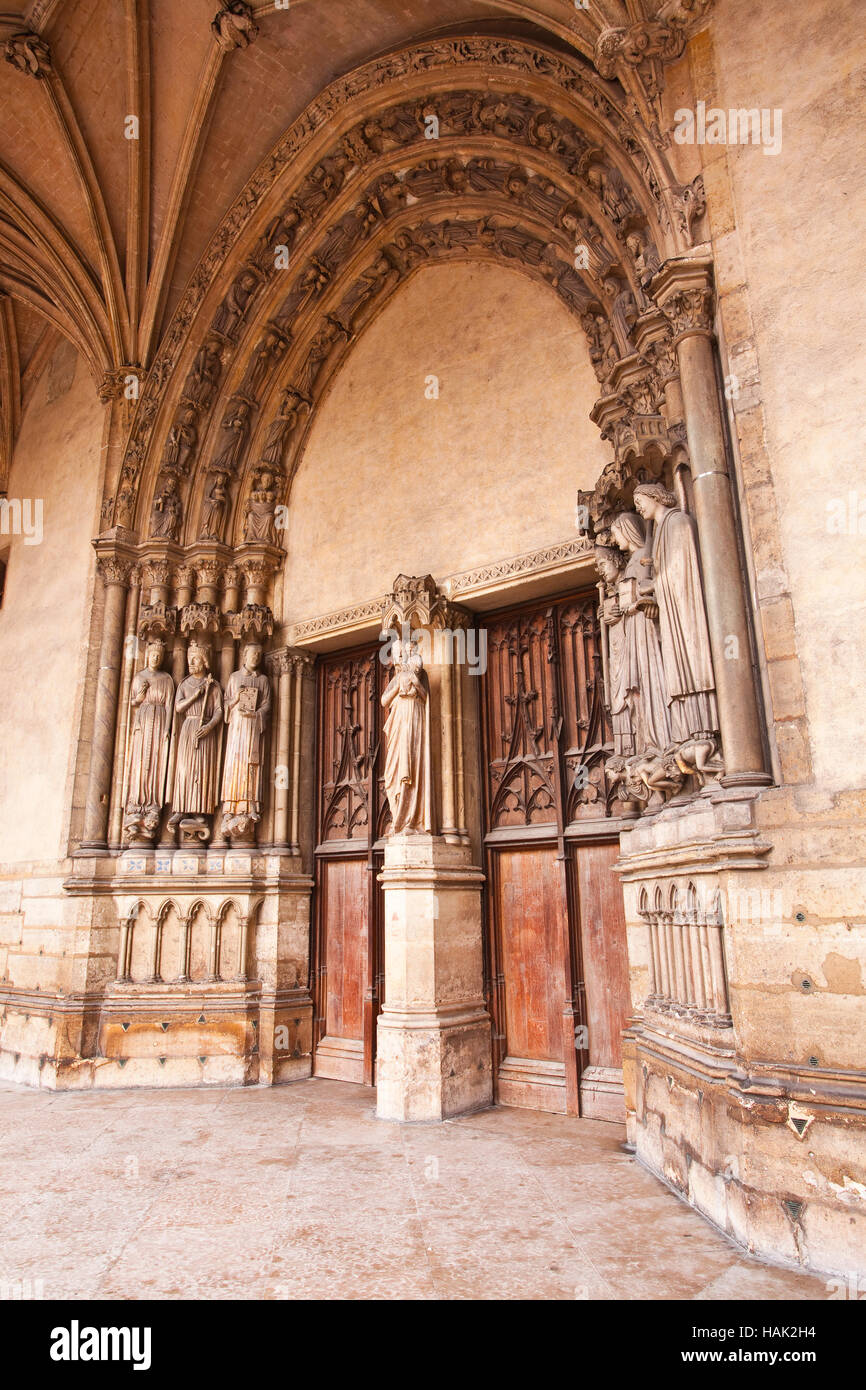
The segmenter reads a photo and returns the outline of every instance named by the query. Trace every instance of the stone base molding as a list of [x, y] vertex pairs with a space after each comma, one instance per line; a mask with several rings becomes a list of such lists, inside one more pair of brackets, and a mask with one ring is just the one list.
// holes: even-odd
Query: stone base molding
[[628, 1100], [628, 1135], [640, 1160], [711, 1221], [750, 1252], [818, 1270], [862, 1278], [866, 1275], [866, 1192], [851, 1157], [863, 1153], [866, 1136], [866, 1083], [857, 1072], [798, 1072], [782, 1063], [748, 1062], [724, 1050], [665, 1033], [650, 1019], [636, 1021], [624, 1037], [624, 1070]]
[[19, 951], [27, 944], [29, 915], [54, 921], [58, 955], [16, 955], [0, 981], [0, 1078], [55, 1089], [144, 1086], [273, 1084], [311, 1075], [312, 1001], [308, 986], [311, 881], [290, 856], [241, 854], [160, 855], [150, 851], [115, 859], [74, 860], [70, 878], [43, 883], [43, 898], [21, 897], [22, 912], [9, 915]]
[[423, 832], [392, 836], [386, 844], [382, 881], [385, 901], [385, 1005], [378, 1019], [377, 1112], [380, 1118], [428, 1122], [484, 1108], [492, 1103], [491, 1023], [483, 1002], [481, 895], [483, 873], [471, 864], [471, 849]]
[[[802, 845], [802, 826], [779, 794], [716, 786], [685, 805], [675, 803], [622, 829], [618, 870], [624, 885], [635, 1014], [623, 1038], [628, 1136], [642, 1162], [747, 1250], [819, 1270], [860, 1277], [866, 1272], [866, 1190], [862, 1163], [866, 1133], [866, 1078], [858, 1067], [856, 1011], [859, 974], [852, 956], [852, 882], [829, 869], [803, 872], [790, 849]], [[811, 830], [819, 859], [820, 825]]]

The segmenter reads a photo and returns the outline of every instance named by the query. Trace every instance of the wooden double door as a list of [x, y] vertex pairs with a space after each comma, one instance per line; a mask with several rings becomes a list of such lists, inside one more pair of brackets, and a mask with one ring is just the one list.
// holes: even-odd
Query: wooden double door
[[[604, 761], [611, 745], [603, 708], [595, 595], [589, 594], [521, 607], [485, 619], [488, 670], [477, 680], [480, 709], [479, 763], [483, 785], [485, 989], [492, 1022], [495, 1089], [501, 1103], [614, 1119], [622, 1118], [621, 1035], [630, 1008], [622, 891], [612, 866], [618, 855], [617, 824], [605, 790]], [[376, 1022], [383, 1003], [384, 961], [382, 895], [377, 880], [389, 815], [382, 779], [380, 697], [387, 675], [373, 647], [321, 658], [318, 666], [317, 833], [313, 971], [315, 1004], [314, 1074], [374, 1085]]]
[[618, 856], [617, 804], [608, 797], [603, 767], [612, 743], [604, 706], [595, 593], [535, 604], [495, 615], [486, 621], [488, 665], [482, 692], [482, 761], [484, 785], [487, 918], [486, 940], [489, 1008], [494, 1022], [494, 1073], [497, 1096], [501, 1103], [607, 1119], [624, 1119], [621, 1037], [631, 1007], [622, 888], [612, 868]]

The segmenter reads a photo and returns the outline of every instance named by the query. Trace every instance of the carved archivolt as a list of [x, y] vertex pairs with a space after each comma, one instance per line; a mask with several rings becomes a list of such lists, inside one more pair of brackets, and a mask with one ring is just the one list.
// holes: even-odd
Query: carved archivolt
[[[490, 255], [545, 280], [585, 323], [600, 381], [633, 345], [634, 328], [648, 304], [643, 285], [663, 254], [688, 247], [701, 199], [677, 184], [655, 139], [633, 110], [626, 114], [602, 82], [569, 59], [510, 39], [440, 40], [382, 59], [335, 83], [310, 107], [257, 172], [215, 236], [184, 297], [143, 391], [117, 487], [113, 521], [122, 526], [142, 525], [141, 478], [147, 471], [158, 502], [157, 535], [228, 539], [246, 529], [251, 492], [284, 497], [315, 401], [341, 353], [403, 279], [432, 257]], [[183, 359], [185, 373], [155, 455], [151, 438], [169, 381]], [[228, 288], [215, 295], [210, 287], [230, 254], [238, 268]], [[210, 315], [193, 349], [187, 348], [193, 318]], [[270, 497], [260, 496], [257, 524], [268, 531]], [[273, 471], [267, 487], [252, 472], [265, 464]], [[401, 99], [387, 104], [387, 90], [399, 81]], [[267, 402], [282, 388], [283, 400], [271, 416]], [[431, 116], [438, 124], [438, 140], [429, 140]]]

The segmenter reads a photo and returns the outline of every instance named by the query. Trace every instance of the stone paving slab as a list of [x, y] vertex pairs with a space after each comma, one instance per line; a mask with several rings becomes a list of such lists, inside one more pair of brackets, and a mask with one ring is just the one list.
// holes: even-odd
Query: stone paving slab
[[438, 1125], [405, 1125], [377, 1120], [371, 1089], [313, 1079], [275, 1089], [42, 1093], [0, 1085], [0, 1186], [6, 1218], [0, 1231], [0, 1282], [41, 1281], [45, 1298], [536, 1300], [822, 1300], [830, 1296], [825, 1279], [751, 1259], [622, 1150], [623, 1126], [501, 1107]]

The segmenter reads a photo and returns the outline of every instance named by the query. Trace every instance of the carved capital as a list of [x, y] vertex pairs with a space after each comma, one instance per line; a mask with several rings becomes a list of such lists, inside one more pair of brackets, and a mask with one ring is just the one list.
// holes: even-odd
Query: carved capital
[[171, 574], [171, 564], [167, 558], [159, 558], [145, 561], [143, 568], [143, 581], [146, 586], [168, 586]]
[[292, 669], [292, 663], [289, 654], [288, 648], [282, 648], [265, 656], [265, 662], [272, 679], [276, 681], [282, 675], [288, 674]]
[[707, 259], [667, 262], [653, 280], [650, 287], [651, 296], [671, 325], [674, 345], [688, 336], [696, 334], [711, 336], [713, 331], [714, 311], [714, 294], [711, 262]]
[[199, 585], [208, 588], [218, 588], [223, 571], [223, 564], [217, 560], [209, 560], [197, 564], [195, 568]]
[[290, 659], [295, 674], [305, 679], [314, 678], [316, 659], [313, 654], [294, 649], [289, 649]]
[[211, 24], [211, 29], [220, 48], [227, 52], [248, 47], [255, 39], [259, 31], [253, 17], [253, 10], [242, 0], [231, 0], [216, 15]]
[[125, 586], [128, 582], [133, 568], [133, 562], [130, 558], [115, 554], [103, 554], [98, 557], [97, 567], [105, 585], [121, 585]]
[[4, 48], [4, 58], [18, 70], [39, 80], [45, 79], [53, 74], [50, 46], [37, 34], [32, 32], [21, 32], [7, 39]]

